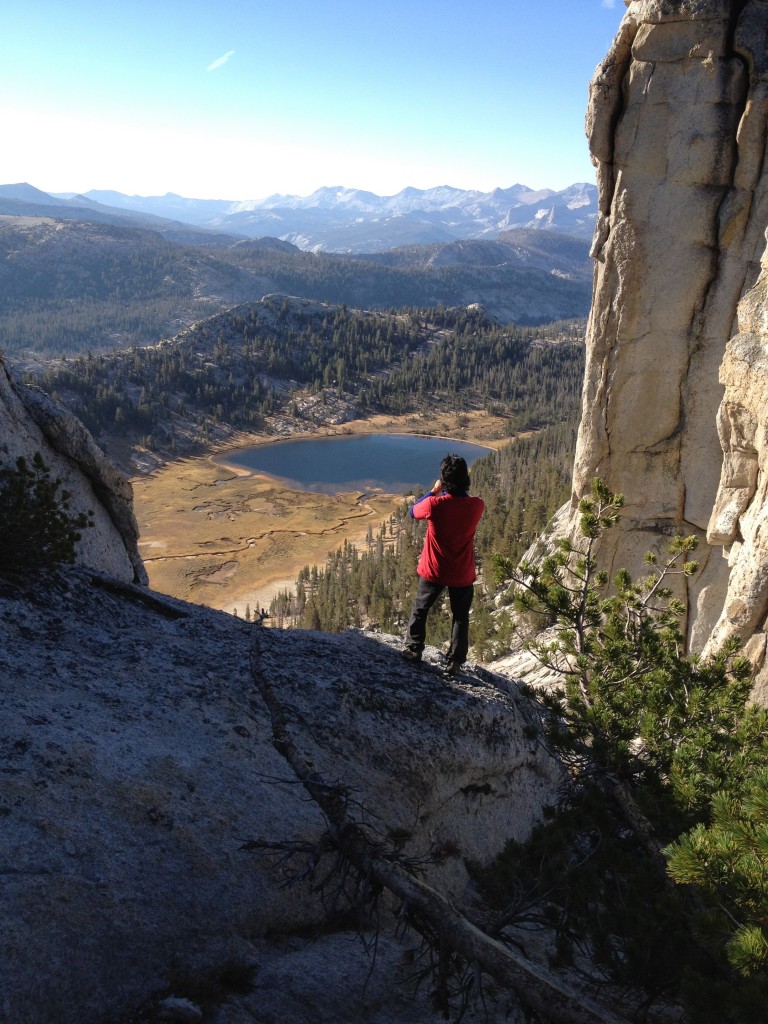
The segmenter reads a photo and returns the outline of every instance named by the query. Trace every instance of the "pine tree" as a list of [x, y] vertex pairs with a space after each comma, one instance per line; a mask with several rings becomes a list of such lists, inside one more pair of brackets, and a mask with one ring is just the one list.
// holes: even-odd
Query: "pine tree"
[[761, 770], [747, 780], [736, 795], [729, 791], [716, 793], [712, 798], [712, 823], [698, 825], [668, 847], [670, 873], [676, 881], [694, 885], [709, 898], [711, 907], [707, 923], [713, 938], [724, 946], [729, 962], [743, 976], [768, 975], [768, 770]]
[[52, 569], [61, 564], [74, 562], [77, 542], [81, 539], [83, 530], [93, 525], [93, 512], [70, 513], [71, 492], [61, 489], [61, 479], [52, 478], [50, 468], [44, 463], [41, 453], [35, 452], [30, 465], [22, 455], [16, 460], [15, 467], [3, 467], [0, 471], [0, 573], [6, 577]]
[[[595, 480], [591, 497], [580, 503], [582, 542], [561, 541], [555, 552], [512, 571], [516, 611], [548, 629], [529, 640], [528, 647], [564, 680], [561, 688], [541, 699], [548, 738], [569, 766], [569, 783], [562, 805], [524, 846], [512, 843], [491, 872], [478, 872], [488, 900], [501, 907], [501, 923], [535, 922], [554, 930], [560, 962], [569, 962], [578, 946], [610, 980], [644, 990], [646, 999], [686, 1000], [691, 1022], [752, 1022], [768, 995], [768, 711], [750, 704], [750, 667], [732, 642], [711, 659], [686, 656], [678, 621], [682, 608], [668, 585], [673, 575], [695, 573], [694, 538], [675, 537], [665, 563], [647, 555], [648, 575], [637, 583], [622, 569], [611, 582], [598, 568], [595, 549], [603, 533], [617, 522], [624, 500]], [[697, 886], [673, 885], [668, 877], [666, 854], [673, 879]]]

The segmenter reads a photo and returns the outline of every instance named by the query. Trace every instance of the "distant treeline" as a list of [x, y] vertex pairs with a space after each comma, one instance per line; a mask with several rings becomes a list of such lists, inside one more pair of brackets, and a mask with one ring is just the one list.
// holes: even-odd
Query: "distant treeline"
[[205, 272], [229, 281], [232, 289], [239, 278], [236, 268], [194, 248], [168, 242], [154, 232], [86, 222], [53, 222], [44, 220], [32, 225], [9, 220], [0, 224], [0, 335], [3, 349], [10, 354], [24, 350], [46, 355], [74, 354], [88, 350], [114, 349], [129, 342], [148, 344], [170, 335], [186, 324], [192, 311], [197, 319], [222, 308], [223, 303], [192, 302], [196, 284]]
[[[483, 264], [427, 265], [429, 253], [435, 246], [409, 247], [397, 250], [387, 258], [381, 255], [349, 257], [337, 254], [296, 252], [290, 253], [262, 248], [249, 249], [247, 245], [235, 245], [219, 254], [221, 259], [250, 272], [259, 279], [270, 282], [270, 290], [363, 309], [390, 309], [481, 304], [492, 310], [501, 305], [511, 309], [511, 318], [520, 323], [537, 326], [558, 316], [587, 316], [590, 299], [590, 280], [586, 277], [571, 279], [536, 268], [514, 265], [499, 257], [495, 265]], [[567, 247], [574, 240], [566, 239], [563, 244]]]
[[506, 416], [510, 434], [575, 417], [583, 371], [582, 322], [565, 323], [545, 329], [502, 327], [489, 322], [480, 309], [414, 310], [404, 314], [365, 316], [342, 307], [331, 308], [320, 318], [298, 317], [286, 303], [270, 333], [260, 327], [256, 309], [241, 308], [208, 320], [178, 341], [151, 348], [76, 357], [49, 368], [37, 382], [71, 408], [98, 438], [129, 437], [150, 447], [173, 448], [177, 430], [194, 422], [202, 444], [217, 425], [224, 424], [234, 430], [260, 430], [266, 417], [283, 410], [301, 418], [300, 393], [322, 395], [329, 389], [353, 406], [359, 416], [374, 412], [400, 413], [430, 409], [437, 401], [455, 412], [480, 407]]

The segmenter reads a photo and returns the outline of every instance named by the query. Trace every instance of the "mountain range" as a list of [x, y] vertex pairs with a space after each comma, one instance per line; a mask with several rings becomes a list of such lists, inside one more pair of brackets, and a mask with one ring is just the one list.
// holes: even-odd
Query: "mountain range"
[[379, 196], [371, 192], [341, 187], [322, 187], [308, 196], [278, 195], [255, 201], [212, 200], [187, 198], [171, 193], [154, 197], [130, 196], [114, 191], [93, 190], [83, 194], [64, 193], [48, 194], [27, 183], [0, 185], [0, 215], [49, 216], [150, 228], [176, 240], [215, 245], [218, 241], [268, 236], [287, 241], [306, 251], [353, 254], [380, 253], [397, 246], [438, 244], [461, 240], [496, 240], [501, 232], [516, 228], [536, 229], [588, 239], [592, 237], [597, 210], [597, 189], [593, 184], [579, 183], [559, 191], [549, 189], [535, 190], [520, 184], [485, 192], [443, 186], [424, 190], [409, 187], [392, 196]]

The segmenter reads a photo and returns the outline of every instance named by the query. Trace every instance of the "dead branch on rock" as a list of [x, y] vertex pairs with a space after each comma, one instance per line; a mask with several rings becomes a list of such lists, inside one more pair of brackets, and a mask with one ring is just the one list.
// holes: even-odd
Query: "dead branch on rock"
[[450, 958], [459, 958], [469, 965], [476, 965], [503, 987], [516, 993], [519, 999], [543, 1021], [553, 1024], [628, 1024], [625, 1019], [573, 990], [541, 965], [535, 964], [478, 928], [445, 897], [404, 867], [397, 853], [380, 842], [372, 842], [364, 825], [348, 817], [348, 795], [341, 786], [330, 787], [319, 778], [306, 761], [292, 739], [283, 706], [259, 667], [260, 634], [256, 630], [251, 657], [252, 677], [271, 715], [274, 747], [284, 757], [309, 795], [321, 810], [328, 824], [326, 836], [346, 862], [353, 867], [360, 883], [374, 891], [385, 888], [403, 903], [402, 914], [438, 952], [438, 962], [443, 972], [450, 964]]
[[126, 597], [145, 606], [169, 619], [188, 618], [188, 613], [181, 603], [151, 592], [141, 586], [99, 573], [91, 572], [89, 576], [90, 585], [122, 597]]

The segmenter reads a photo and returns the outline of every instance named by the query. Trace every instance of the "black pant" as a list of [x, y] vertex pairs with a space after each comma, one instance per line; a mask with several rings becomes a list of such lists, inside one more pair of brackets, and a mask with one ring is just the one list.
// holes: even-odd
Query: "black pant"
[[[471, 584], [465, 587], [448, 587], [449, 597], [453, 620], [451, 639], [447, 657], [448, 661], [461, 665], [466, 660], [469, 644], [469, 614], [475, 587]], [[407, 647], [420, 655], [425, 645], [427, 616], [430, 609], [445, 589], [443, 585], [430, 582], [420, 577], [419, 584], [413, 603], [411, 614], [407, 629]]]

